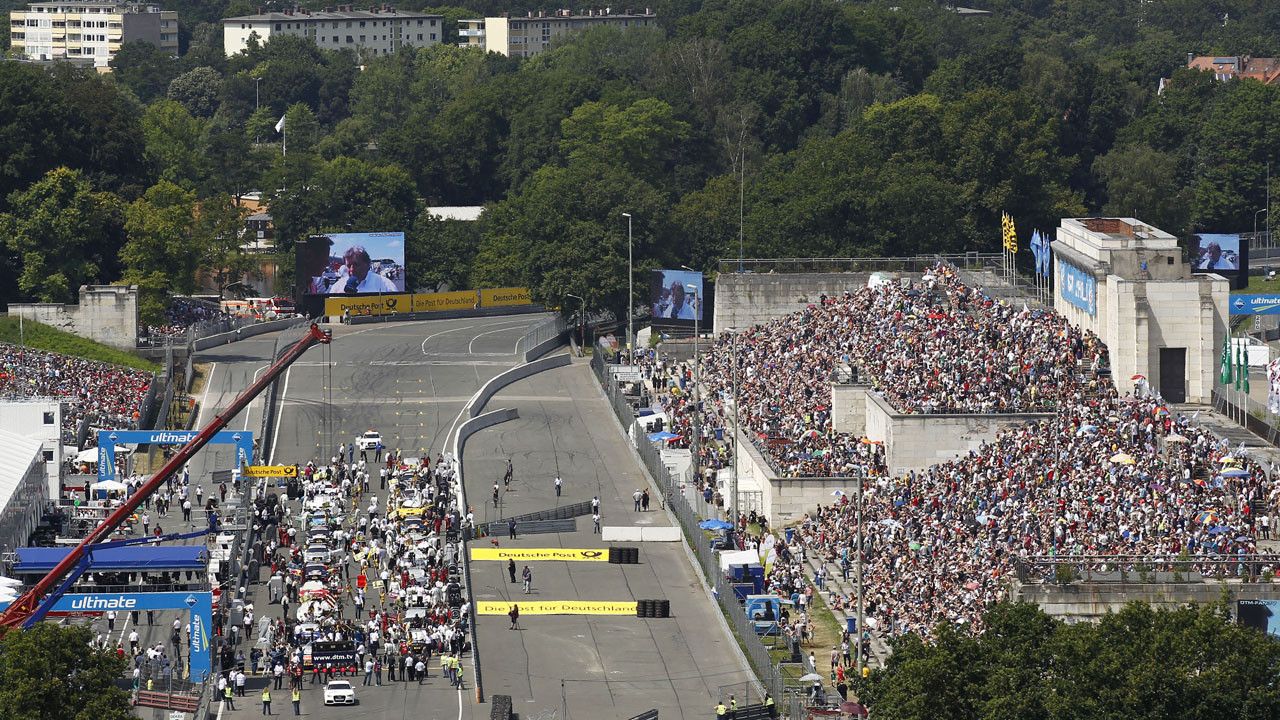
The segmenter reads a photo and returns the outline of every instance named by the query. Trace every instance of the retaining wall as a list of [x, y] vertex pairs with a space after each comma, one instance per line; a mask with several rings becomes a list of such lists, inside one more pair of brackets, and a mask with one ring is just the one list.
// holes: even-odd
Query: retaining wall
[[825, 294], [829, 296], [864, 287], [870, 277], [871, 272], [851, 272], [847, 273], [722, 273], [717, 276], [715, 291], [714, 328], [718, 331], [728, 328], [741, 328], [775, 319], [804, 308], [808, 304], [817, 303], [820, 295]]
[[139, 324], [138, 317], [137, 286], [87, 285], [79, 288], [79, 304], [36, 303], [28, 304], [9, 304], [9, 313], [120, 349], [134, 350], [137, 342]]
[[1148, 603], [1158, 608], [1171, 609], [1191, 603], [1205, 604], [1227, 599], [1233, 611], [1236, 600], [1275, 599], [1280, 593], [1280, 585], [1272, 583], [1209, 582], [1193, 583], [1092, 583], [1080, 582], [1064, 585], [1049, 583], [1015, 583], [1010, 594], [1012, 600], [1036, 604], [1049, 615], [1068, 621], [1093, 621], [1110, 612], [1116, 612], [1129, 602], [1140, 601]]
[[871, 440], [884, 443], [889, 473], [896, 474], [915, 469], [921, 469], [957, 458], [993, 439], [1000, 430], [1053, 418], [1051, 413], [986, 414], [901, 414], [876, 392], [864, 392], [866, 410], [865, 435]]

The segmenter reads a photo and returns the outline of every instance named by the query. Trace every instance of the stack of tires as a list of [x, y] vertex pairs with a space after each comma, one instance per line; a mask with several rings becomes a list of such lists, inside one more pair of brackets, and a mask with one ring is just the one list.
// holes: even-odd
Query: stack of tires
[[670, 618], [670, 601], [666, 599], [649, 599], [637, 601], [637, 617], [648, 618]]
[[639, 548], [635, 547], [609, 547], [608, 562], [612, 564], [639, 564]]
[[512, 708], [512, 701], [510, 696], [506, 695], [493, 695], [491, 698], [491, 711], [490, 720], [510, 720]]

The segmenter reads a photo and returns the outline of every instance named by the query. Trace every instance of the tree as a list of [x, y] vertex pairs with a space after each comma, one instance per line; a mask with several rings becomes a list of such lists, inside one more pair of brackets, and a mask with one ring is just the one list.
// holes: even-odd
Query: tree
[[623, 108], [599, 102], [584, 103], [562, 122], [561, 150], [571, 162], [594, 161], [621, 165], [637, 177], [653, 182], [660, 182], [662, 172], [670, 163], [682, 142], [689, 137], [689, 125], [675, 116], [671, 106], [661, 100], [646, 98]]
[[197, 232], [195, 193], [163, 179], [147, 190], [145, 196], [125, 207], [125, 228], [129, 238], [121, 252], [125, 267], [124, 280], [139, 287], [139, 320], [158, 325], [172, 293], [188, 294], [194, 290], [196, 273], [201, 260], [209, 258], [208, 239]]
[[83, 284], [104, 281], [103, 266], [113, 262], [120, 245], [119, 229], [121, 222], [118, 200], [109, 193], [95, 192], [81, 172], [65, 168], [57, 168], [26, 189], [11, 196], [9, 200], [10, 212], [0, 214], [0, 233], [22, 267], [17, 282], [22, 292], [42, 302], [76, 302], [79, 287]]
[[182, 71], [179, 61], [155, 44], [144, 40], [134, 40], [123, 44], [110, 63], [112, 70], [111, 77], [121, 86], [131, 91], [142, 103], [146, 104], [164, 95], [171, 82]]
[[47, 720], [128, 720], [134, 716], [127, 693], [115, 684], [127, 665], [113, 653], [90, 648], [91, 631], [85, 626], [65, 626], [43, 622], [25, 630], [9, 630], [0, 639], [0, 720], [25, 720], [32, 717]]
[[182, 104], [192, 116], [204, 119], [211, 118], [218, 107], [218, 102], [223, 82], [221, 75], [211, 67], [198, 67], [174, 78], [168, 86], [167, 97]]
[[8, 198], [13, 191], [27, 187], [49, 171], [63, 164], [73, 167], [79, 165], [82, 154], [81, 138], [76, 129], [79, 124], [74, 112], [61, 91], [42, 68], [14, 62], [0, 62], [0, 149], [0, 197]]
[[986, 633], [975, 637], [949, 624], [939, 625], [928, 643], [913, 635], [898, 640], [886, 667], [865, 680], [855, 679], [853, 691], [879, 716], [910, 720], [1024, 720], [1058, 720], [1126, 717], [1159, 720], [1209, 716], [1223, 718], [1274, 717], [1280, 710], [1280, 693], [1272, 681], [1280, 667], [1280, 643], [1262, 633], [1234, 624], [1224, 605], [1189, 606], [1175, 610], [1158, 610], [1135, 602], [1095, 623], [1066, 624], [1050, 618], [1033, 605], [1005, 603], [992, 608], [985, 614]]
[[146, 109], [142, 121], [146, 157], [157, 169], [159, 178], [174, 184], [189, 188], [195, 187], [204, 175], [207, 164], [204, 152], [206, 126], [203, 121], [191, 115], [184, 106], [173, 100], [159, 100]]
[[481, 237], [479, 223], [474, 221], [445, 220], [431, 214], [427, 208], [422, 208], [407, 239], [406, 258], [407, 276], [415, 288], [434, 289], [444, 283], [453, 289], [468, 288], [473, 263]]
[[1188, 229], [1190, 193], [1185, 187], [1177, 158], [1171, 154], [1158, 151], [1144, 144], [1114, 149], [1094, 162], [1093, 171], [1105, 185], [1106, 197], [1105, 212], [1117, 216], [1140, 218], [1159, 228], [1175, 235], [1181, 235]]
[[245, 221], [247, 210], [236, 203], [234, 197], [224, 194], [203, 199], [196, 208], [196, 245], [202, 251], [197, 260], [197, 268], [211, 272], [219, 291], [257, 268], [256, 258], [244, 250], [246, 228]]

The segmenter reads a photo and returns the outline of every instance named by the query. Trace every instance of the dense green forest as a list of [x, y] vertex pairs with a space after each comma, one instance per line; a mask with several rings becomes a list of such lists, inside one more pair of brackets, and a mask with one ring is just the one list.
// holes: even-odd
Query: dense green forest
[[[518, 60], [445, 45], [372, 59], [321, 50], [301, 39], [282, 37], [227, 59], [217, 18], [257, 11], [257, 4], [182, 1], [183, 56], [175, 60], [140, 42], [125, 46], [109, 75], [0, 62], [0, 228], [9, 258], [0, 263], [0, 301], [28, 298], [65, 302], [82, 282], [136, 281], [148, 292], [150, 313], [168, 292], [190, 291], [194, 269], [242, 263], [228, 230], [238, 223], [234, 197], [258, 189], [270, 202], [282, 253], [311, 231], [404, 229], [409, 236], [409, 280], [414, 287], [528, 284], [539, 298], [555, 302], [570, 292], [621, 310], [626, 294], [627, 228], [622, 212], [633, 214], [637, 268], [684, 264], [714, 270], [717, 258], [737, 256], [740, 208], [747, 257], [883, 255], [997, 249], [1001, 211], [1012, 212], [1025, 236], [1068, 215], [1130, 213], [1173, 233], [1247, 230], [1266, 201], [1266, 163], [1280, 153], [1280, 88], [1248, 80], [1225, 82], [1184, 68], [1187, 54], [1280, 55], [1280, 3], [1256, 0], [971, 0], [991, 15], [967, 18], [931, 0], [836, 2], [832, 0], [660, 0], [660, 30], [595, 29], [530, 60]], [[454, 18], [551, 6], [485, 0], [457, 8], [396, 3]], [[488, 205], [479, 224], [441, 223], [422, 212], [429, 205]], [[287, 113], [288, 154], [273, 126]]]

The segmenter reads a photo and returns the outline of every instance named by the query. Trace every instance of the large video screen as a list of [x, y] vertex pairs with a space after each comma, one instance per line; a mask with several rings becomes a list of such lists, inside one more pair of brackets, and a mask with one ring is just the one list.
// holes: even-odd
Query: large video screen
[[650, 286], [651, 310], [655, 321], [703, 321], [705, 301], [703, 273], [681, 270], [658, 270], [651, 273]]
[[1248, 264], [1248, 243], [1240, 234], [1205, 233], [1193, 236], [1191, 252], [1193, 271], [1199, 273], [1214, 273], [1230, 279], [1232, 288], [1240, 288], [1247, 284]]
[[1274, 636], [1280, 636], [1280, 601], [1274, 600], [1237, 600], [1237, 621], [1241, 626], [1251, 627]]
[[406, 283], [404, 259], [405, 241], [403, 232], [372, 232], [368, 233], [336, 233], [312, 236], [297, 248], [297, 277], [301, 295], [354, 295], [405, 292]]

